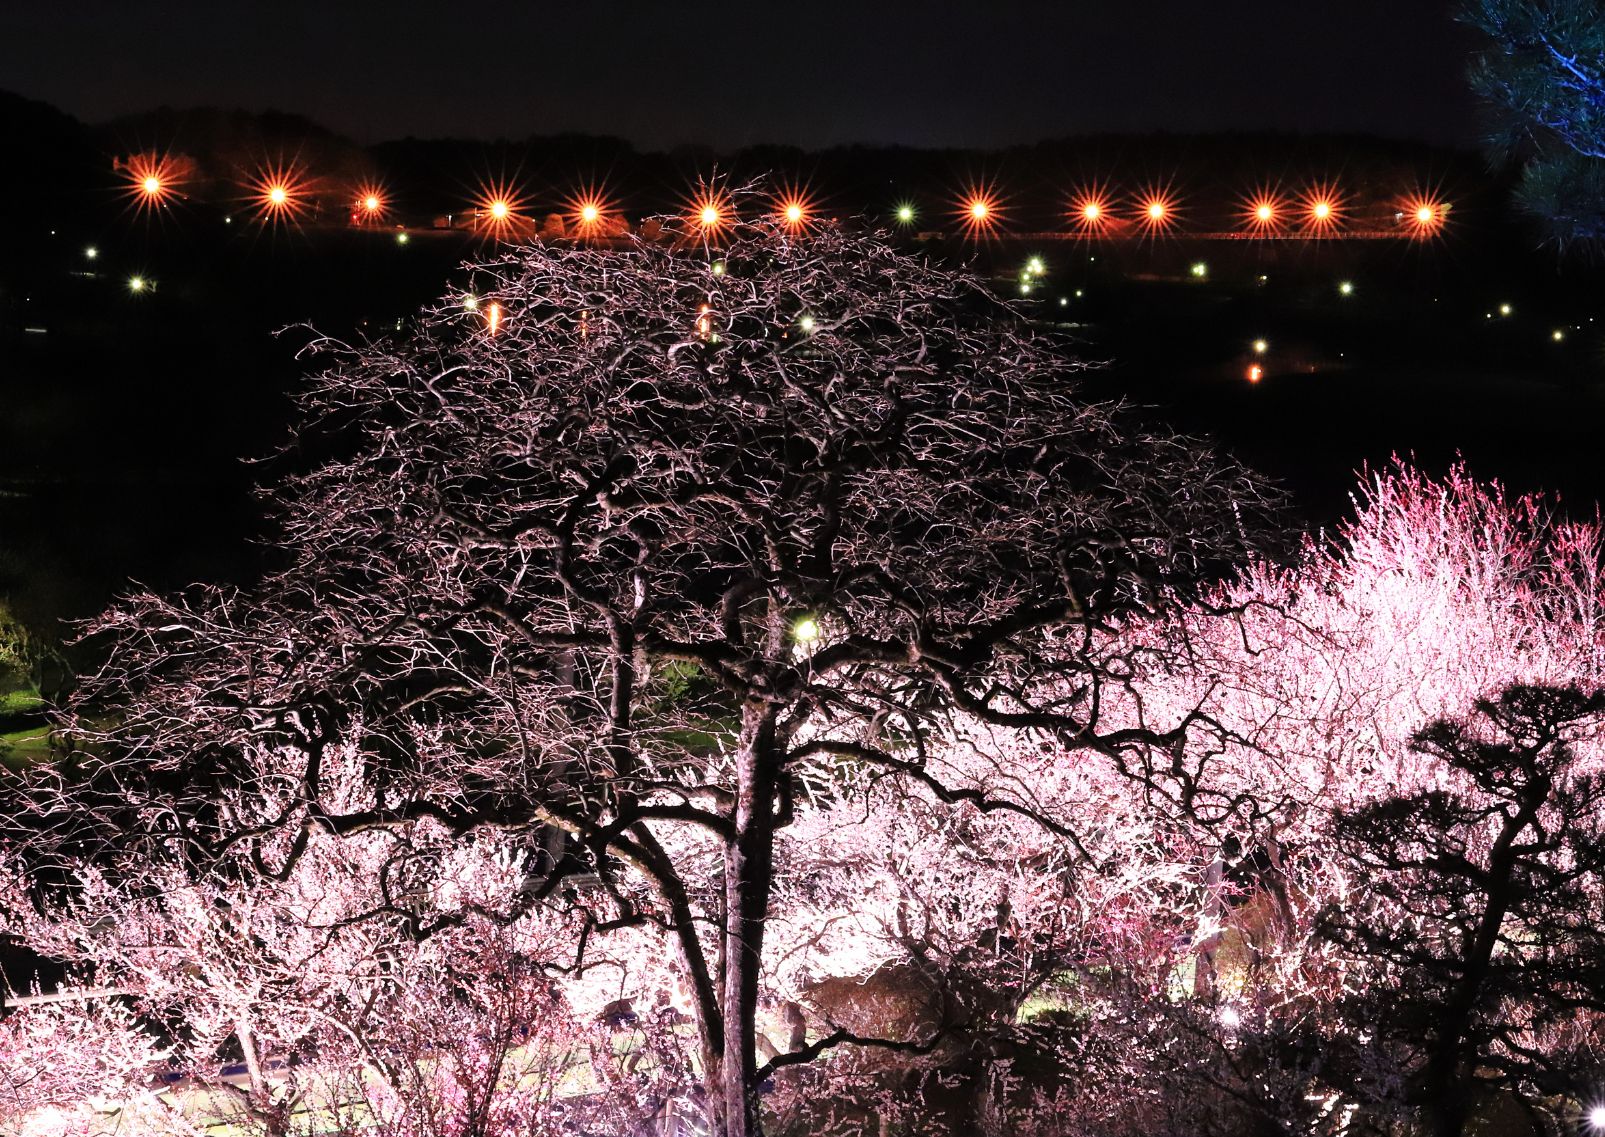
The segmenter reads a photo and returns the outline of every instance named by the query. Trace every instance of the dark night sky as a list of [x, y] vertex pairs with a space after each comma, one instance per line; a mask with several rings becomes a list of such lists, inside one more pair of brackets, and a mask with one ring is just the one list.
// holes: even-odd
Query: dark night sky
[[229, 105], [300, 112], [365, 142], [404, 135], [510, 136], [567, 131], [617, 134], [649, 149], [696, 141], [723, 147], [770, 141], [815, 146], [856, 141], [987, 147], [1094, 131], [1254, 129], [1351, 130], [1453, 143], [1471, 141], [1475, 126], [1463, 78], [1468, 37], [1452, 20], [1450, 0], [1014, 0], [677, 4], [604, 0], [563, 4], [313, 0], [126, 2], [45, 0], [0, 5], [0, 85], [94, 122], [154, 106]]

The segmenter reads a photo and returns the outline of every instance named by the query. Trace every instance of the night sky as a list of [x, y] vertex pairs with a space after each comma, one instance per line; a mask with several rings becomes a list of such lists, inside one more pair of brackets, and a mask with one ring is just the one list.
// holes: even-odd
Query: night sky
[[701, 142], [723, 148], [763, 142], [819, 146], [859, 141], [927, 146], [986, 147], [1089, 132], [1285, 129], [1364, 132], [1447, 143], [1473, 142], [1476, 124], [1463, 76], [1470, 37], [1452, 20], [1453, 4], [1434, 0], [1067, 0], [738, 3], [354, 3], [302, 0], [127, 3], [87, 2], [0, 5], [0, 85], [94, 122], [158, 106], [222, 105], [303, 113], [364, 143], [400, 136], [520, 137], [569, 131], [619, 135], [647, 149]]

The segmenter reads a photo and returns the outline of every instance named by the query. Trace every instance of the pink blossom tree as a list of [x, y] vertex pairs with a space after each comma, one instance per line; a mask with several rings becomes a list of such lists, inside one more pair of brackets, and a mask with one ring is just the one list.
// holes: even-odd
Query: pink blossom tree
[[[1253, 478], [1192, 442], [1140, 427], [1076, 392], [1075, 365], [974, 281], [840, 228], [796, 236], [776, 222], [732, 220], [737, 203], [713, 226], [685, 225], [677, 243], [632, 242], [624, 251], [529, 246], [476, 266], [477, 311], [449, 297], [396, 341], [354, 347], [319, 337], [308, 349], [329, 363], [304, 396], [296, 450], [310, 465], [269, 492], [281, 519], [282, 567], [250, 595], [203, 588], [179, 597], [133, 596], [96, 624], [109, 660], [77, 693], [77, 762], [33, 779], [15, 827], [38, 856], [76, 856], [121, 908], [199, 912], [226, 891], [238, 920], [257, 920], [256, 889], [276, 897], [311, 860], [330, 856], [341, 881], [290, 915], [273, 969], [224, 968], [206, 980], [220, 996], [206, 1029], [292, 1040], [318, 1016], [298, 999], [278, 999], [350, 942], [355, 962], [396, 931], [424, 940], [471, 917], [562, 926], [572, 951], [553, 974], [614, 975], [637, 1015], [682, 992], [697, 1034], [696, 1066], [713, 1132], [739, 1137], [759, 1130], [759, 1006], [786, 965], [767, 968], [784, 831], [830, 800], [844, 775], [892, 778], [922, 795], [907, 817], [939, 833], [946, 813], [1015, 814], [1067, 841], [1073, 833], [1014, 784], [943, 767], [956, 718], [1139, 764], [1138, 751], [1173, 745], [1203, 720], [1182, 713], [1163, 730], [1110, 722], [1100, 708], [1159, 647], [1111, 638], [1110, 629], [1180, 604], [1210, 575], [1241, 560], [1264, 498]], [[486, 844], [517, 851], [519, 868], [486, 897], [418, 907], [412, 899]], [[761, 1064], [771, 1072], [849, 1044], [916, 1051], [934, 1044], [927, 1032], [870, 1038], [839, 1028]], [[1051, 922], [1051, 871], [1005, 901]], [[171, 972], [145, 971], [150, 988], [186, 981], [180, 959], [207, 946], [194, 937], [175, 944]], [[954, 942], [977, 934], [969, 914], [939, 933]], [[245, 1019], [273, 989], [273, 1024]], [[334, 756], [352, 756], [361, 778], [336, 777]], [[999, 903], [989, 882], [962, 905]]]
[[[1148, 1010], [1185, 1029], [1200, 998], [1207, 1008], [1193, 1048], [1166, 1046], [1146, 1065], [1201, 1088], [1191, 1096], [1173, 1087], [1169, 1099], [1204, 1104], [1220, 1093], [1293, 1133], [1338, 1117], [1402, 1118], [1430, 1102], [1464, 1097], [1466, 1045], [1498, 1069], [1514, 1062], [1487, 1031], [1458, 1031], [1436, 1061], [1438, 1093], [1421, 1089], [1425, 1073], [1396, 1050], [1407, 1030], [1394, 1030], [1387, 1045], [1360, 1005], [1404, 1011], [1414, 990], [1449, 987], [1450, 960], [1404, 948], [1481, 912], [1472, 895], [1490, 884], [1468, 863], [1458, 914], [1439, 908], [1440, 926], [1431, 934], [1420, 919], [1447, 868], [1410, 867], [1399, 843], [1432, 838], [1484, 858], [1495, 833], [1473, 840], [1467, 818], [1520, 815], [1484, 778], [1462, 723], [1529, 690], [1598, 690], [1605, 682], [1605, 609], [1599, 589], [1602, 543], [1598, 524], [1565, 520], [1540, 498], [1509, 499], [1458, 470], [1437, 483], [1401, 466], [1373, 477], [1357, 501], [1356, 517], [1329, 542], [1310, 540], [1295, 563], [1258, 565], [1182, 621], [1132, 626], [1127, 634], [1185, 648], [1151, 656], [1141, 703], [1110, 704], [1110, 714], [1158, 730], [1202, 713], [1218, 726], [1128, 770], [1155, 812], [1192, 835], [1193, 888], [1186, 902], [1197, 922], [1185, 948], [1188, 1000], [1151, 1003]], [[1559, 1067], [1597, 1027], [1596, 1011], [1542, 985], [1494, 982], [1481, 997], [1507, 1015], [1532, 1063]], [[1567, 961], [1592, 959], [1588, 934], [1542, 932], [1557, 925], [1523, 892], [1528, 913], [1512, 917], [1510, 960], [1524, 957], [1523, 936], [1564, 941]], [[1593, 742], [1543, 752], [1554, 786], [1584, 794], [1605, 756]], [[1528, 836], [1522, 846], [1558, 877], [1587, 862], [1585, 844], [1543, 849]], [[1567, 878], [1579, 911], [1605, 897], [1605, 881], [1592, 869]], [[1425, 1051], [1436, 1037], [1431, 1014], [1417, 1016], [1415, 1045]], [[1559, 818], [1559, 797], [1545, 801], [1544, 817]], [[1545, 1081], [1511, 1076], [1507, 1089]], [[1308, 1099], [1325, 1103], [1318, 1115], [1303, 1107]], [[1457, 729], [1465, 745], [1442, 744]]]

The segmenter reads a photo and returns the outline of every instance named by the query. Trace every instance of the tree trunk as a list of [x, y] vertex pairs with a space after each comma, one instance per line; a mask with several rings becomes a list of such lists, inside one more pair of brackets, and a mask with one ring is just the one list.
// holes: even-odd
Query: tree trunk
[[1491, 849], [1485, 879], [1487, 901], [1465, 955], [1461, 980], [1453, 991], [1438, 1025], [1438, 1035], [1428, 1060], [1425, 1076], [1426, 1103], [1435, 1137], [1462, 1137], [1471, 1110], [1464, 1075], [1466, 1038], [1498, 941], [1498, 933], [1515, 898], [1514, 878], [1519, 859], [1516, 842], [1537, 817], [1538, 810], [1549, 795], [1551, 780], [1546, 777], [1535, 778], [1521, 799], [1519, 812], [1505, 822]]
[[773, 714], [767, 706], [750, 703], [743, 711], [743, 746], [738, 757], [735, 833], [726, 846], [724, 860], [726, 901], [721, 999], [724, 1023], [724, 1051], [716, 1083], [709, 1084], [710, 1096], [719, 1100], [723, 1137], [757, 1137], [760, 1133], [756, 1049], [756, 1017], [765, 919], [772, 887], [777, 763]]

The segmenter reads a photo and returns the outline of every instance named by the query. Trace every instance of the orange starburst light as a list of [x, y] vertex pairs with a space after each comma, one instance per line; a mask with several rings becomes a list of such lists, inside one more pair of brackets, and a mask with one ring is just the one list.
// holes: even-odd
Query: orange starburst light
[[1335, 231], [1341, 223], [1344, 211], [1341, 200], [1333, 187], [1328, 185], [1318, 185], [1309, 190], [1303, 198], [1305, 229], [1317, 235], [1328, 235]]
[[588, 185], [579, 189], [567, 199], [565, 203], [570, 223], [576, 236], [585, 239], [601, 235], [613, 208], [600, 188]]
[[1157, 236], [1168, 232], [1175, 226], [1177, 209], [1174, 200], [1167, 190], [1155, 189], [1143, 194], [1139, 200], [1139, 220], [1145, 232], [1151, 236]]
[[502, 322], [502, 310], [499, 303], [493, 302], [485, 307], [485, 319], [488, 334], [493, 336], [498, 333]]
[[1405, 204], [1404, 209], [1411, 236], [1420, 239], [1437, 235], [1441, 232], [1445, 223], [1448, 205], [1434, 197], [1422, 195], [1410, 199]]
[[777, 213], [782, 224], [791, 231], [797, 232], [806, 228], [810, 220], [812, 211], [807, 201], [797, 196], [788, 196], [777, 202]]
[[482, 185], [481, 190], [474, 203], [474, 227], [485, 236], [499, 240], [510, 236], [523, 220], [523, 201], [509, 182], [490, 182]]
[[1252, 233], [1267, 233], [1279, 228], [1284, 216], [1284, 205], [1270, 192], [1258, 192], [1244, 202], [1243, 211], [1246, 226]]
[[166, 155], [154, 154], [140, 154], [129, 159], [126, 166], [127, 192], [135, 209], [141, 212], [152, 212], [170, 204], [180, 180], [180, 166]]
[[248, 187], [258, 221], [275, 225], [294, 221], [308, 208], [309, 188], [301, 171], [293, 165], [269, 164], [258, 171]]
[[1110, 216], [1110, 209], [1104, 190], [1099, 187], [1091, 187], [1077, 194], [1071, 203], [1071, 216], [1074, 224], [1085, 234], [1095, 233], [1107, 227]]
[[352, 218], [354, 222], [363, 223], [377, 222], [383, 219], [387, 206], [386, 197], [377, 186], [360, 186], [353, 203]]
[[735, 220], [734, 203], [724, 191], [704, 185], [690, 201], [687, 211], [687, 217], [692, 226], [706, 239], [718, 238]]
[[998, 227], [1001, 210], [997, 195], [988, 187], [974, 187], [960, 201], [959, 216], [967, 237], [975, 239], [992, 234]]

